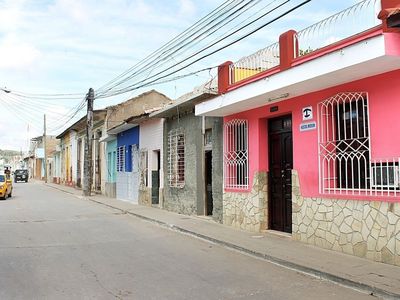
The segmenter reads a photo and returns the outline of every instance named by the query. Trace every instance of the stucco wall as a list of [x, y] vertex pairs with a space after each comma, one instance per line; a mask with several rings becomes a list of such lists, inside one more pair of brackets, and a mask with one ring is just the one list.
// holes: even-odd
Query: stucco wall
[[[164, 201], [163, 205], [165, 209], [184, 214], [192, 215], [203, 214], [204, 208], [204, 204], [203, 189], [198, 186], [199, 178], [203, 178], [202, 169], [202, 144], [201, 121], [201, 117], [195, 117], [192, 112], [177, 118], [170, 118], [165, 121], [164, 132], [164, 171], [164, 180], [165, 184], [164, 191]], [[182, 128], [185, 136], [185, 184], [183, 188], [170, 187], [168, 184], [168, 133], [172, 130], [178, 128]]]
[[[302, 121], [302, 107], [312, 106], [314, 118], [310, 121], [317, 121], [317, 104], [322, 101], [340, 92], [368, 92], [369, 106], [371, 152], [371, 159], [390, 159], [400, 157], [400, 139], [392, 138], [397, 136], [400, 131], [400, 122], [390, 122], [390, 126], [387, 126], [387, 120], [396, 120], [400, 112], [400, 102], [398, 98], [400, 91], [400, 70], [398, 70], [337, 86], [327, 89], [271, 104], [255, 109], [246, 111], [233, 115], [224, 118], [224, 122], [237, 118], [244, 118], [249, 120], [249, 169], [250, 179], [257, 171], [268, 171], [268, 135], [267, 119], [292, 114], [293, 144], [293, 157], [294, 169], [298, 170], [303, 195], [309, 197], [319, 197], [318, 150], [318, 129], [300, 132], [300, 125]], [[276, 107], [275, 112], [269, 112], [272, 106]], [[366, 197], [373, 200], [377, 198]], [[400, 201], [399, 196], [396, 201]]]
[[223, 118], [206, 118], [208, 127], [212, 128], [212, 184], [213, 206], [213, 212], [212, 216], [214, 220], [219, 222], [223, 222]]
[[[190, 111], [180, 115], [180, 117], [169, 118], [165, 121], [164, 130], [164, 200], [163, 207], [169, 210], [185, 214], [205, 215], [205, 203], [206, 199], [205, 190], [204, 142], [204, 138], [202, 130], [202, 118], [194, 116], [194, 114]], [[212, 129], [212, 184], [213, 206], [213, 218], [217, 221], [222, 222], [222, 122], [222, 118], [205, 118], [204, 129]], [[183, 128], [185, 136], [185, 184], [183, 188], [168, 187], [168, 134], [171, 129]]]
[[[152, 119], [147, 121], [140, 124], [140, 135], [139, 141], [140, 149], [147, 150], [148, 154], [148, 165], [149, 169], [148, 176], [148, 186], [151, 187], [152, 186], [151, 175], [151, 170], [157, 170], [157, 158], [153, 152], [157, 150], [160, 151], [160, 174], [164, 173], [163, 172], [163, 129], [164, 119]], [[162, 189], [164, 181], [161, 175], [160, 182], [160, 186]]]
[[151, 90], [129, 100], [119, 104], [112, 107], [107, 110], [107, 117], [106, 126], [107, 130], [115, 127], [123, 123], [127, 119], [133, 116], [139, 116], [144, 114], [146, 110], [151, 110], [158, 107], [161, 108], [170, 103], [172, 103], [170, 99], [164, 95], [154, 90]]

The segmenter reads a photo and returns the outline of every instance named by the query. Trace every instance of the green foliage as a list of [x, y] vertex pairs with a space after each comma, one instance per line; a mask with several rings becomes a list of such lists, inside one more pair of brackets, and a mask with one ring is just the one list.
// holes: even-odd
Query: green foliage
[[6, 164], [7, 163], [11, 160], [11, 157], [22, 154], [19, 152], [21, 151], [9, 150], [4, 150], [0, 149], [0, 158], [3, 158]]

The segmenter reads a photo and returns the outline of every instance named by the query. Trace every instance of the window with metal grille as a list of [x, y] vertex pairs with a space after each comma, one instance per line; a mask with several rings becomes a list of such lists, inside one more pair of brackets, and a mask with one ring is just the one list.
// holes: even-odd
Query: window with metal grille
[[124, 172], [125, 170], [125, 146], [119, 146], [117, 150], [117, 172]]
[[179, 128], [170, 131], [168, 135], [168, 179], [170, 187], [183, 187], [185, 182], [185, 137], [183, 131], [183, 129]]
[[139, 171], [140, 169], [140, 188], [142, 189], [148, 186], [148, 151], [145, 149], [141, 149], [140, 152]]
[[140, 172], [139, 167], [140, 167], [139, 164], [140, 164], [139, 159], [140, 156], [138, 146], [137, 144], [133, 144], [132, 146], [131, 144], [131, 171], [134, 173], [138, 173]]
[[243, 119], [234, 119], [224, 124], [224, 187], [227, 188], [248, 189], [248, 172], [249, 174], [248, 165], [248, 121]]
[[319, 164], [320, 192], [337, 194], [338, 193], [354, 194], [370, 187], [370, 145], [369, 126], [368, 103], [368, 94], [363, 92], [348, 92], [344, 93], [340, 93], [321, 102], [318, 106], [319, 140]]

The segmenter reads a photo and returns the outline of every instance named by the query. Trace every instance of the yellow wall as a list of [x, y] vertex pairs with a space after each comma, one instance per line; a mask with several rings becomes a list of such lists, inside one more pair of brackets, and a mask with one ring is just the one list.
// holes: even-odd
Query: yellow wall
[[234, 75], [232, 84], [233, 83], [235, 83], [252, 76], [257, 74], [263, 71], [264, 70], [258, 69], [239, 68], [234, 68], [234, 70], [233, 75]]

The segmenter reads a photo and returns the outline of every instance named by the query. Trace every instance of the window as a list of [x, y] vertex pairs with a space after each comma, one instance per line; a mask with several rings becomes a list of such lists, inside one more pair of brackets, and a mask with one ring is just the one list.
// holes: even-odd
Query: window
[[320, 192], [325, 193], [352, 193], [369, 188], [370, 156], [369, 118], [368, 113], [368, 97], [367, 93], [359, 92], [340, 93], [321, 102], [318, 107], [319, 131], [319, 158]]
[[133, 144], [132, 146], [131, 144], [131, 171], [134, 173], [139, 173], [139, 151], [138, 146], [137, 144]]
[[361, 194], [395, 196], [399, 193], [400, 188], [399, 179], [400, 175], [399, 170], [400, 158], [382, 159], [371, 159], [369, 127], [369, 117], [368, 94], [361, 92], [349, 92], [347, 93], [340, 93], [319, 103], [318, 107], [319, 139], [319, 184], [321, 193], [359, 195]]
[[143, 148], [140, 152], [140, 160], [139, 164], [140, 174], [140, 188], [142, 188], [142, 189], [148, 186], [148, 151], [144, 149]]
[[117, 172], [124, 172], [125, 170], [125, 146], [121, 146], [117, 148]]
[[234, 119], [224, 124], [224, 187], [229, 188], [248, 189], [248, 172], [249, 174], [248, 165], [248, 120]]
[[168, 179], [170, 187], [183, 187], [185, 180], [185, 139], [183, 131], [180, 127], [179, 129], [171, 130], [168, 135]]
[[399, 189], [400, 185], [399, 178], [400, 173], [399, 168], [399, 162], [392, 162], [388, 161], [384, 162], [382, 161], [380, 162], [374, 162], [371, 166], [371, 182], [372, 186], [378, 189], [382, 189], [387, 188], [395, 190], [395, 189]]

